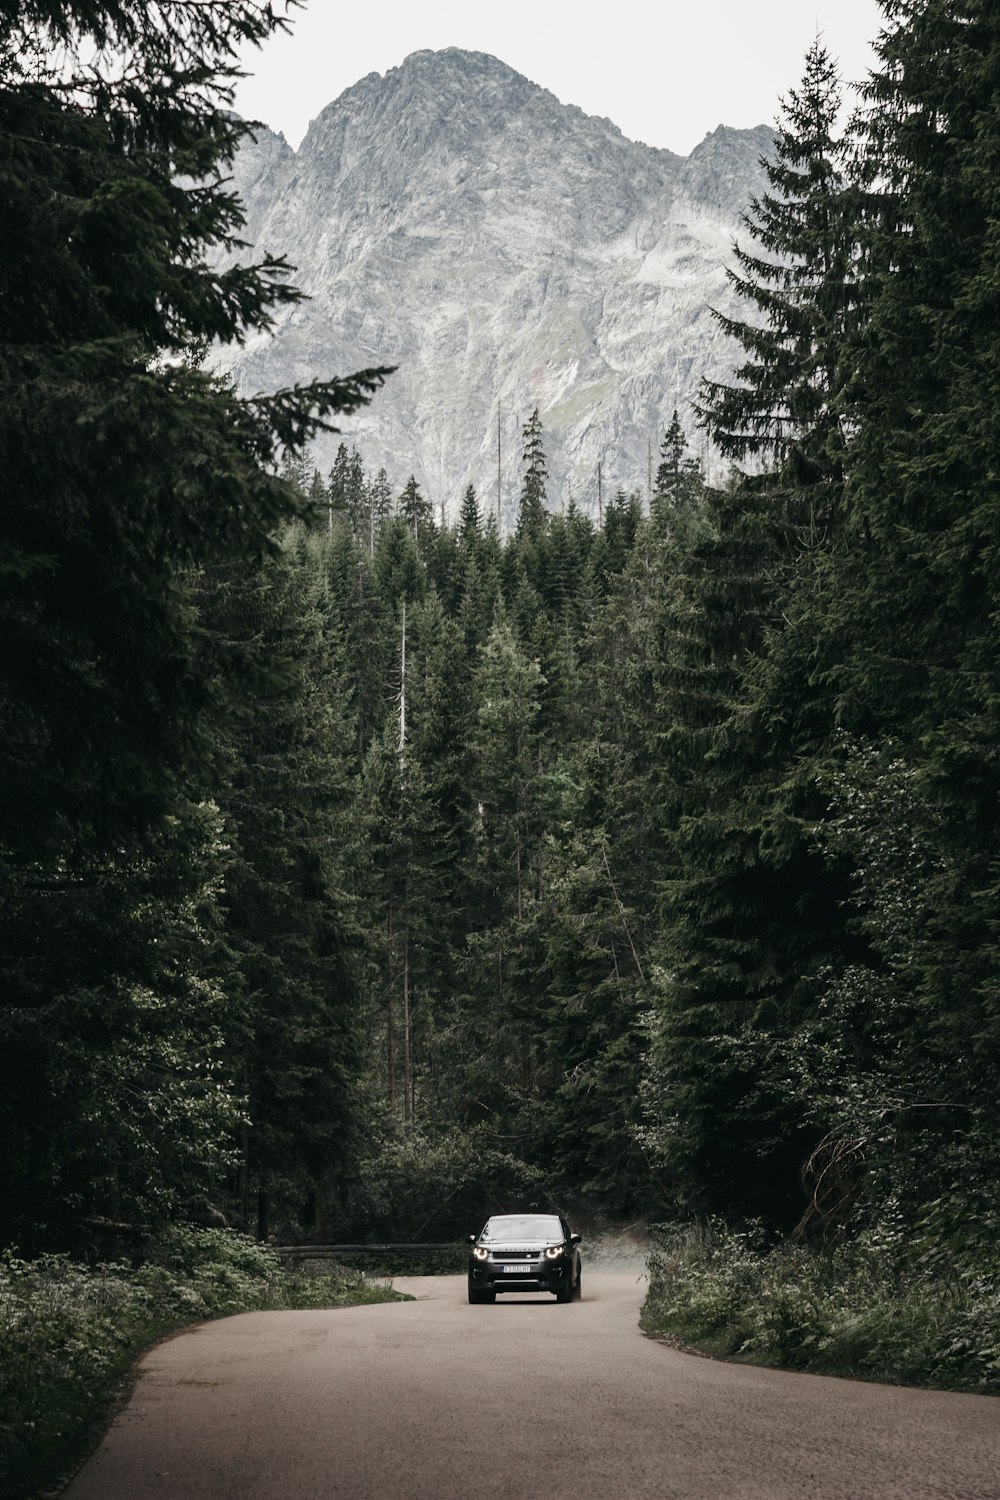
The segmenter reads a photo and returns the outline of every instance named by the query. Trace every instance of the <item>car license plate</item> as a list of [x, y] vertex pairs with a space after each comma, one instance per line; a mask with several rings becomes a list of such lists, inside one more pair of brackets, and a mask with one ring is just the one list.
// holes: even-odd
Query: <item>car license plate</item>
[[519, 1263], [517, 1264], [508, 1264], [504, 1267], [505, 1273], [524, 1274], [530, 1273], [532, 1269], [531, 1265], [526, 1263]]

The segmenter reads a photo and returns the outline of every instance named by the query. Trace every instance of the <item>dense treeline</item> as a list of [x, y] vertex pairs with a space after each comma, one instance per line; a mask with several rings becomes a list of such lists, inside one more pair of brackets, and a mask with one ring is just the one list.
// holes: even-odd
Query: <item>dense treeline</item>
[[[5, 66], [7, 177], [46, 182], [72, 158], [116, 179], [101, 247], [135, 233], [129, 188], [151, 176], [170, 237], [137, 305], [98, 306], [102, 267], [69, 235], [64, 262], [23, 264], [39, 301], [22, 302], [16, 261], [4, 293], [26, 321], [5, 334], [2, 424], [12, 496], [4, 531], [3, 798], [2, 1237], [25, 1246], [92, 1245], [105, 1234], [219, 1213], [256, 1233], [437, 1237], [494, 1203], [534, 1200], [644, 1215], [717, 1214], [823, 1238], [874, 1224], [987, 1253], [997, 1230], [997, 935], [996, 364], [997, 18], [975, 0], [886, 0], [880, 68], [842, 139], [838, 73], [818, 42], [783, 106], [767, 180], [733, 260], [747, 319], [724, 322], [742, 356], [733, 383], [705, 386], [700, 419], [733, 470], [724, 487], [707, 485], [674, 413], [650, 494], [617, 494], [599, 518], [546, 501], [544, 413], [528, 417], [517, 528], [501, 538], [489, 498], [467, 490], [450, 525], [412, 477], [400, 487], [343, 444], [327, 474], [307, 457], [317, 424], [369, 395], [381, 372], [254, 405], [203, 374], [195, 357], [210, 339], [266, 324], [267, 306], [291, 294], [276, 265], [214, 281], [189, 248], [231, 243], [240, 221], [223, 185], [193, 190], [239, 135], [228, 116], [154, 100], [149, 122]], [[206, 7], [186, 25], [271, 27], [268, 7]], [[78, 330], [61, 305], [71, 273], [93, 287], [95, 304]], [[37, 228], [50, 200], [24, 192], [23, 220]], [[28, 6], [39, 23], [75, 10]], [[34, 111], [29, 151], [17, 112]]]
[[[337, 799], [299, 662], [285, 648], [311, 627], [315, 652], [329, 650], [319, 611], [281, 566], [277, 533], [303, 506], [278, 461], [363, 402], [386, 373], [375, 370], [247, 400], [205, 369], [210, 345], [268, 329], [274, 309], [298, 298], [279, 259], [219, 272], [208, 257], [238, 247], [243, 215], [226, 176], [245, 127], [229, 113], [237, 50], [283, 25], [271, 4], [91, 3], [0, 3], [0, 180], [4, 207], [0, 261], [0, 463], [4, 487], [0, 542], [0, 987], [0, 1238], [23, 1249], [106, 1246], [104, 1234], [143, 1236], [166, 1219], [202, 1214], [232, 1168], [253, 1108], [256, 1153], [268, 1160], [287, 1144], [288, 1110], [274, 1107], [272, 1080], [260, 1064], [289, 1000], [278, 982], [286, 945], [302, 962], [279, 1056], [309, 1102], [291, 1156], [319, 1152], [349, 1106], [328, 1058], [343, 1059], [350, 1004], [337, 988], [351, 923], [323, 898], [338, 876]], [[260, 880], [258, 842], [278, 824], [289, 834], [271, 881]], [[276, 741], [248, 766], [248, 745]], [[312, 1104], [324, 1089], [336, 1106]]]

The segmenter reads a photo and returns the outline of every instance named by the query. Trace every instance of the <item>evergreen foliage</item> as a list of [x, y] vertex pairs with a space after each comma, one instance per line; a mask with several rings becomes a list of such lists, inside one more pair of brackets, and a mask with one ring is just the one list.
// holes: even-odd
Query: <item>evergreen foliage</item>
[[[998, 785], [995, 762], [997, 684], [995, 543], [998, 516], [995, 321], [997, 290], [997, 19], [987, 6], [927, 4], [886, 4], [887, 22], [859, 128], [865, 325], [854, 349], [848, 531], [827, 568], [828, 610], [812, 623], [822, 667], [834, 689], [840, 719], [855, 735], [837, 798], [836, 843], [855, 863], [861, 920], [871, 936], [877, 959], [833, 988], [831, 1005], [880, 1006], [877, 1060], [843, 1091], [841, 1134], [871, 1141], [873, 1120], [858, 1118], [857, 1095], [864, 1087], [886, 1100], [880, 1129], [895, 1150], [879, 1154], [884, 1191], [899, 1194], [910, 1212], [932, 1200], [935, 1221], [957, 1223], [974, 1240], [998, 1179], [997, 1142], [991, 1119], [998, 1079], [997, 970], [995, 923]], [[879, 1075], [893, 1049], [903, 1049], [910, 1064], [886, 1096]]]
[[459, 536], [462, 547], [466, 551], [474, 549], [479, 539], [481, 524], [478, 500], [474, 487], [470, 482], [463, 497], [459, 523]]
[[283, 450], [300, 448], [337, 413], [355, 409], [382, 379], [373, 370], [259, 398], [243, 398], [200, 366], [210, 342], [242, 340], [299, 297], [279, 258], [221, 273], [207, 265], [210, 252], [237, 247], [243, 214], [225, 176], [245, 127], [229, 113], [237, 47], [266, 37], [280, 22], [269, 3], [120, 5], [3, 5], [0, 89], [0, 184], [5, 206], [0, 278], [0, 458], [5, 488], [0, 554], [4, 585], [0, 605], [0, 843], [6, 859], [52, 855], [69, 835], [108, 850], [169, 807], [181, 769], [196, 754], [208, 756], [199, 648], [179, 571], [233, 552], [260, 553], [280, 520], [299, 509], [299, 496], [272, 471]]
[[202, 1217], [208, 1192], [228, 1174], [242, 1107], [228, 1054], [236, 1032], [220, 971], [221, 886], [227, 853], [224, 829], [217, 806], [178, 804], [143, 850], [98, 856], [77, 851], [51, 867], [33, 865], [8, 876], [2, 888], [2, 1046], [0, 1050], [0, 1168], [5, 1186], [0, 1213], [4, 1239], [26, 1252], [66, 1245], [107, 1253], [114, 1223], [140, 1235], [144, 1226], [179, 1217]]
[[542, 436], [543, 430], [537, 406], [525, 424], [522, 433], [524, 445], [522, 456], [524, 473], [520, 498], [517, 525], [518, 537], [535, 536], [543, 529], [546, 517], [545, 501], [546, 497], [545, 481], [547, 474]]
[[0, 312], [0, 456], [5, 488], [0, 547], [0, 901], [7, 977], [0, 1020], [7, 1162], [16, 1190], [0, 1208], [5, 1238], [86, 1247], [104, 1220], [137, 1231], [165, 1216], [193, 1212], [223, 1186], [243, 1099], [232, 1050], [239, 1021], [230, 1003], [220, 890], [226, 834], [212, 823], [229, 756], [230, 712], [249, 688], [239, 647], [200, 617], [206, 581], [239, 558], [248, 566], [274, 550], [277, 528], [308, 507], [307, 470], [294, 468], [312, 436], [368, 399], [386, 372], [371, 371], [248, 399], [202, 367], [209, 346], [268, 329], [275, 311], [299, 298], [280, 258], [219, 272], [209, 257], [239, 248], [243, 214], [226, 178], [245, 126], [230, 114], [237, 50], [283, 24], [270, 4], [75, 4], [0, 5], [0, 192], [4, 201]]
[[407, 528], [416, 544], [424, 540], [433, 523], [431, 502], [422, 495], [415, 477], [411, 475], [398, 499], [397, 506], [397, 515]]
[[743, 223], [756, 248], [732, 247], [737, 269], [729, 272], [730, 280], [746, 304], [751, 318], [716, 317], [723, 330], [740, 344], [746, 357], [736, 373], [738, 386], [706, 381], [700, 413], [722, 455], [740, 461], [753, 457], [790, 476], [799, 487], [839, 473], [843, 450], [841, 387], [844, 378], [842, 353], [851, 304], [851, 275], [854, 241], [844, 175], [844, 146], [835, 135], [841, 99], [838, 71], [819, 39], [809, 49], [800, 87], [789, 91], [776, 130], [773, 156], [761, 159], [770, 190], [752, 201]]
[[687, 455], [687, 442], [675, 408], [660, 448], [660, 462], [657, 469], [653, 494], [651, 498], [651, 513], [659, 530], [663, 531], [676, 524], [698, 493], [701, 477], [698, 462]]
[[230, 998], [239, 1016], [232, 1049], [249, 1119], [241, 1133], [240, 1191], [242, 1219], [266, 1239], [271, 1203], [309, 1229], [321, 1221], [324, 1199], [335, 1193], [352, 1156], [355, 1087], [360, 1055], [356, 916], [348, 894], [347, 856], [358, 844], [347, 817], [353, 745], [342, 646], [336, 621], [325, 612], [321, 556], [299, 531], [287, 536], [283, 554], [260, 568], [238, 569], [215, 586], [208, 616], [211, 627], [240, 641], [255, 678], [231, 742], [231, 771], [219, 796], [231, 839], [223, 892]]
[[[800, 1169], [823, 1132], [811, 1102], [790, 1086], [789, 1048], [816, 1011], [824, 973], [841, 967], [852, 942], [842, 920], [847, 892], [838, 862], [822, 858], [812, 830], [825, 811], [811, 762], [828, 722], [811, 702], [787, 642], [788, 598], [813, 567], [810, 541], [820, 521], [831, 529], [842, 485], [843, 433], [838, 401], [847, 325], [851, 252], [839, 165], [844, 153], [832, 135], [840, 102], [835, 70], [818, 41], [808, 52], [802, 86], [788, 95], [766, 172], [772, 191], [754, 201], [745, 225], [768, 258], [737, 247], [734, 281], [755, 316], [719, 320], [746, 352], [734, 386], [706, 383], [700, 415], [714, 442], [726, 456], [767, 463], [706, 498], [703, 529], [680, 538], [674, 597], [666, 608], [658, 712], [670, 750], [665, 790], [673, 806], [666, 842], [654, 1065], [649, 1084], [657, 1147], [689, 1209], [756, 1214], [790, 1229], [801, 1211]], [[682, 470], [677, 423], [666, 441], [657, 489]]]
[[[533, 1202], [657, 1216], [709, 1211], [823, 1243], [889, 1244], [879, 1227], [905, 1220], [931, 1258], [957, 1245], [970, 1279], [987, 1265], [998, 1222], [998, 1071], [996, 546], [997, 22], [980, 4], [892, 0], [865, 111], [839, 141], [837, 72], [818, 42], [787, 101], [732, 275], [746, 314], [721, 320], [741, 359], [734, 382], [705, 386], [700, 420], [734, 472], [712, 488], [691, 456], [676, 411], [666, 428], [648, 517], [636, 492], [615, 495], [598, 526], [574, 504], [549, 514], [540, 412], [526, 420], [518, 526], [505, 538], [469, 486], [451, 526], [409, 478], [400, 495], [343, 443], [325, 480], [308, 459], [308, 437], [377, 386], [380, 370], [249, 403], [199, 364], [212, 339], [247, 336], [296, 295], [277, 260], [219, 276], [205, 258], [238, 241], [240, 213], [222, 178], [243, 127], [224, 112], [235, 44], [277, 24], [267, 6], [202, 6], [3, 7], [2, 170], [14, 227], [0, 279], [0, 439], [10, 498], [2, 523], [0, 1075], [4, 1237], [25, 1247], [103, 1252], [102, 1240], [220, 1211], [251, 1232], [325, 1237], [456, 1234], [486, 1206]], [[137, 77], [57, 69], [45, 46], [62, 35], [73, 58], [87, 36], [134, 60]]]

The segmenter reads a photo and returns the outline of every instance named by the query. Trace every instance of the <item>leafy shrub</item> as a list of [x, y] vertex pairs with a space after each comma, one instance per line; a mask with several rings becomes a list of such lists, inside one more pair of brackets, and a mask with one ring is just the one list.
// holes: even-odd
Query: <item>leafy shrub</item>
[[551, 1208], [551, 1193], [543, 1172], [493, 1144], [488, 1133], [478, 1127], [423, 1130], [405, 1128], [389, 1116], [376, 1114], [371, 1122], [367, 1144], [358, 1164], [358, 1173], [340, 1213], [323, 1226], [331, 1241], [350, 1240], [354, 1234], [389, 1242], [405, 1240], [443, 1242], [478, 1230], [489, 1214], [515, 1207]]
[[666, 1230], [649, 1261], [650, 1285], [640, 1324], [645, 1331], [670, 1333], [702, 1351], [727, 1358], [817, 1372], [983, 1392], [1000, 1391], [1000, 1282], [977, 1265], [951, 1262], [944, 1268], [937, 1257], [911, 1241], [904, 1246], [894, 1226], [880, 1226], [847, 1245], [818, 1251], [787, 1243], [765, 1249], [756, 1233], [732, 1233], [716, 1222], [696, 1228]]
[[139, 1268], [114, 1263], [90, 1269], [55, 1255], [28, 1262], [4, 1255], [0, 1266], [0, 1500], [15, 1500], [62, 1476], [103, 1422], [119, 1385], [141, 1349], [184, 1324], [248, 1310], [290, 1307], [325, 1307], [392, 1299], [398, 1294], [345, 1267], [323, 1277], [286, 1276], [272, 1251], [230, 1231], [180, 1226], [167, 1231], [150, 1249], [150, 1258]]

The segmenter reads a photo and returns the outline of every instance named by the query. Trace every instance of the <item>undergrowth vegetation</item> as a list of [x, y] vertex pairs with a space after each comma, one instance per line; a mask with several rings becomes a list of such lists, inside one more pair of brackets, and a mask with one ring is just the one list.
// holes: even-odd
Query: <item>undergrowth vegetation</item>
[[759, 1231], [731, 1232], [715, 1221], [700, 1226], [666, 1229], [649, 1261], [650, 1285], [640, 1322], [644, 1332], [667, 1334], [705, 1353], [741, 1361], [842, 1376], [987, 1393], [1000, 1393], [1000, 1280], [985, 1267], [948, 1263], [912, 1238], [906, 1245], [892, 1229], [873, 1229], [847, 1244], [821, 1249], [786, 1243], [768, 1247]]
[[344, 1267], [324, 1276], [287, 1275], [271, 1250], [226, 1230], [174, 1227], [150, 1247], [148, 1261], [137, 1267], [118, 1262], [89, 1268], [54, 1254], [29, 1262], [6, 1255], [0, 1260], [0, 1500], [17, 1500], [59, 1483], [103, 1425], [130, 1366], [143, 1348], [186, 1324], [248, 1310], [339, 1306], [396, 1299], [399, 1294]]

